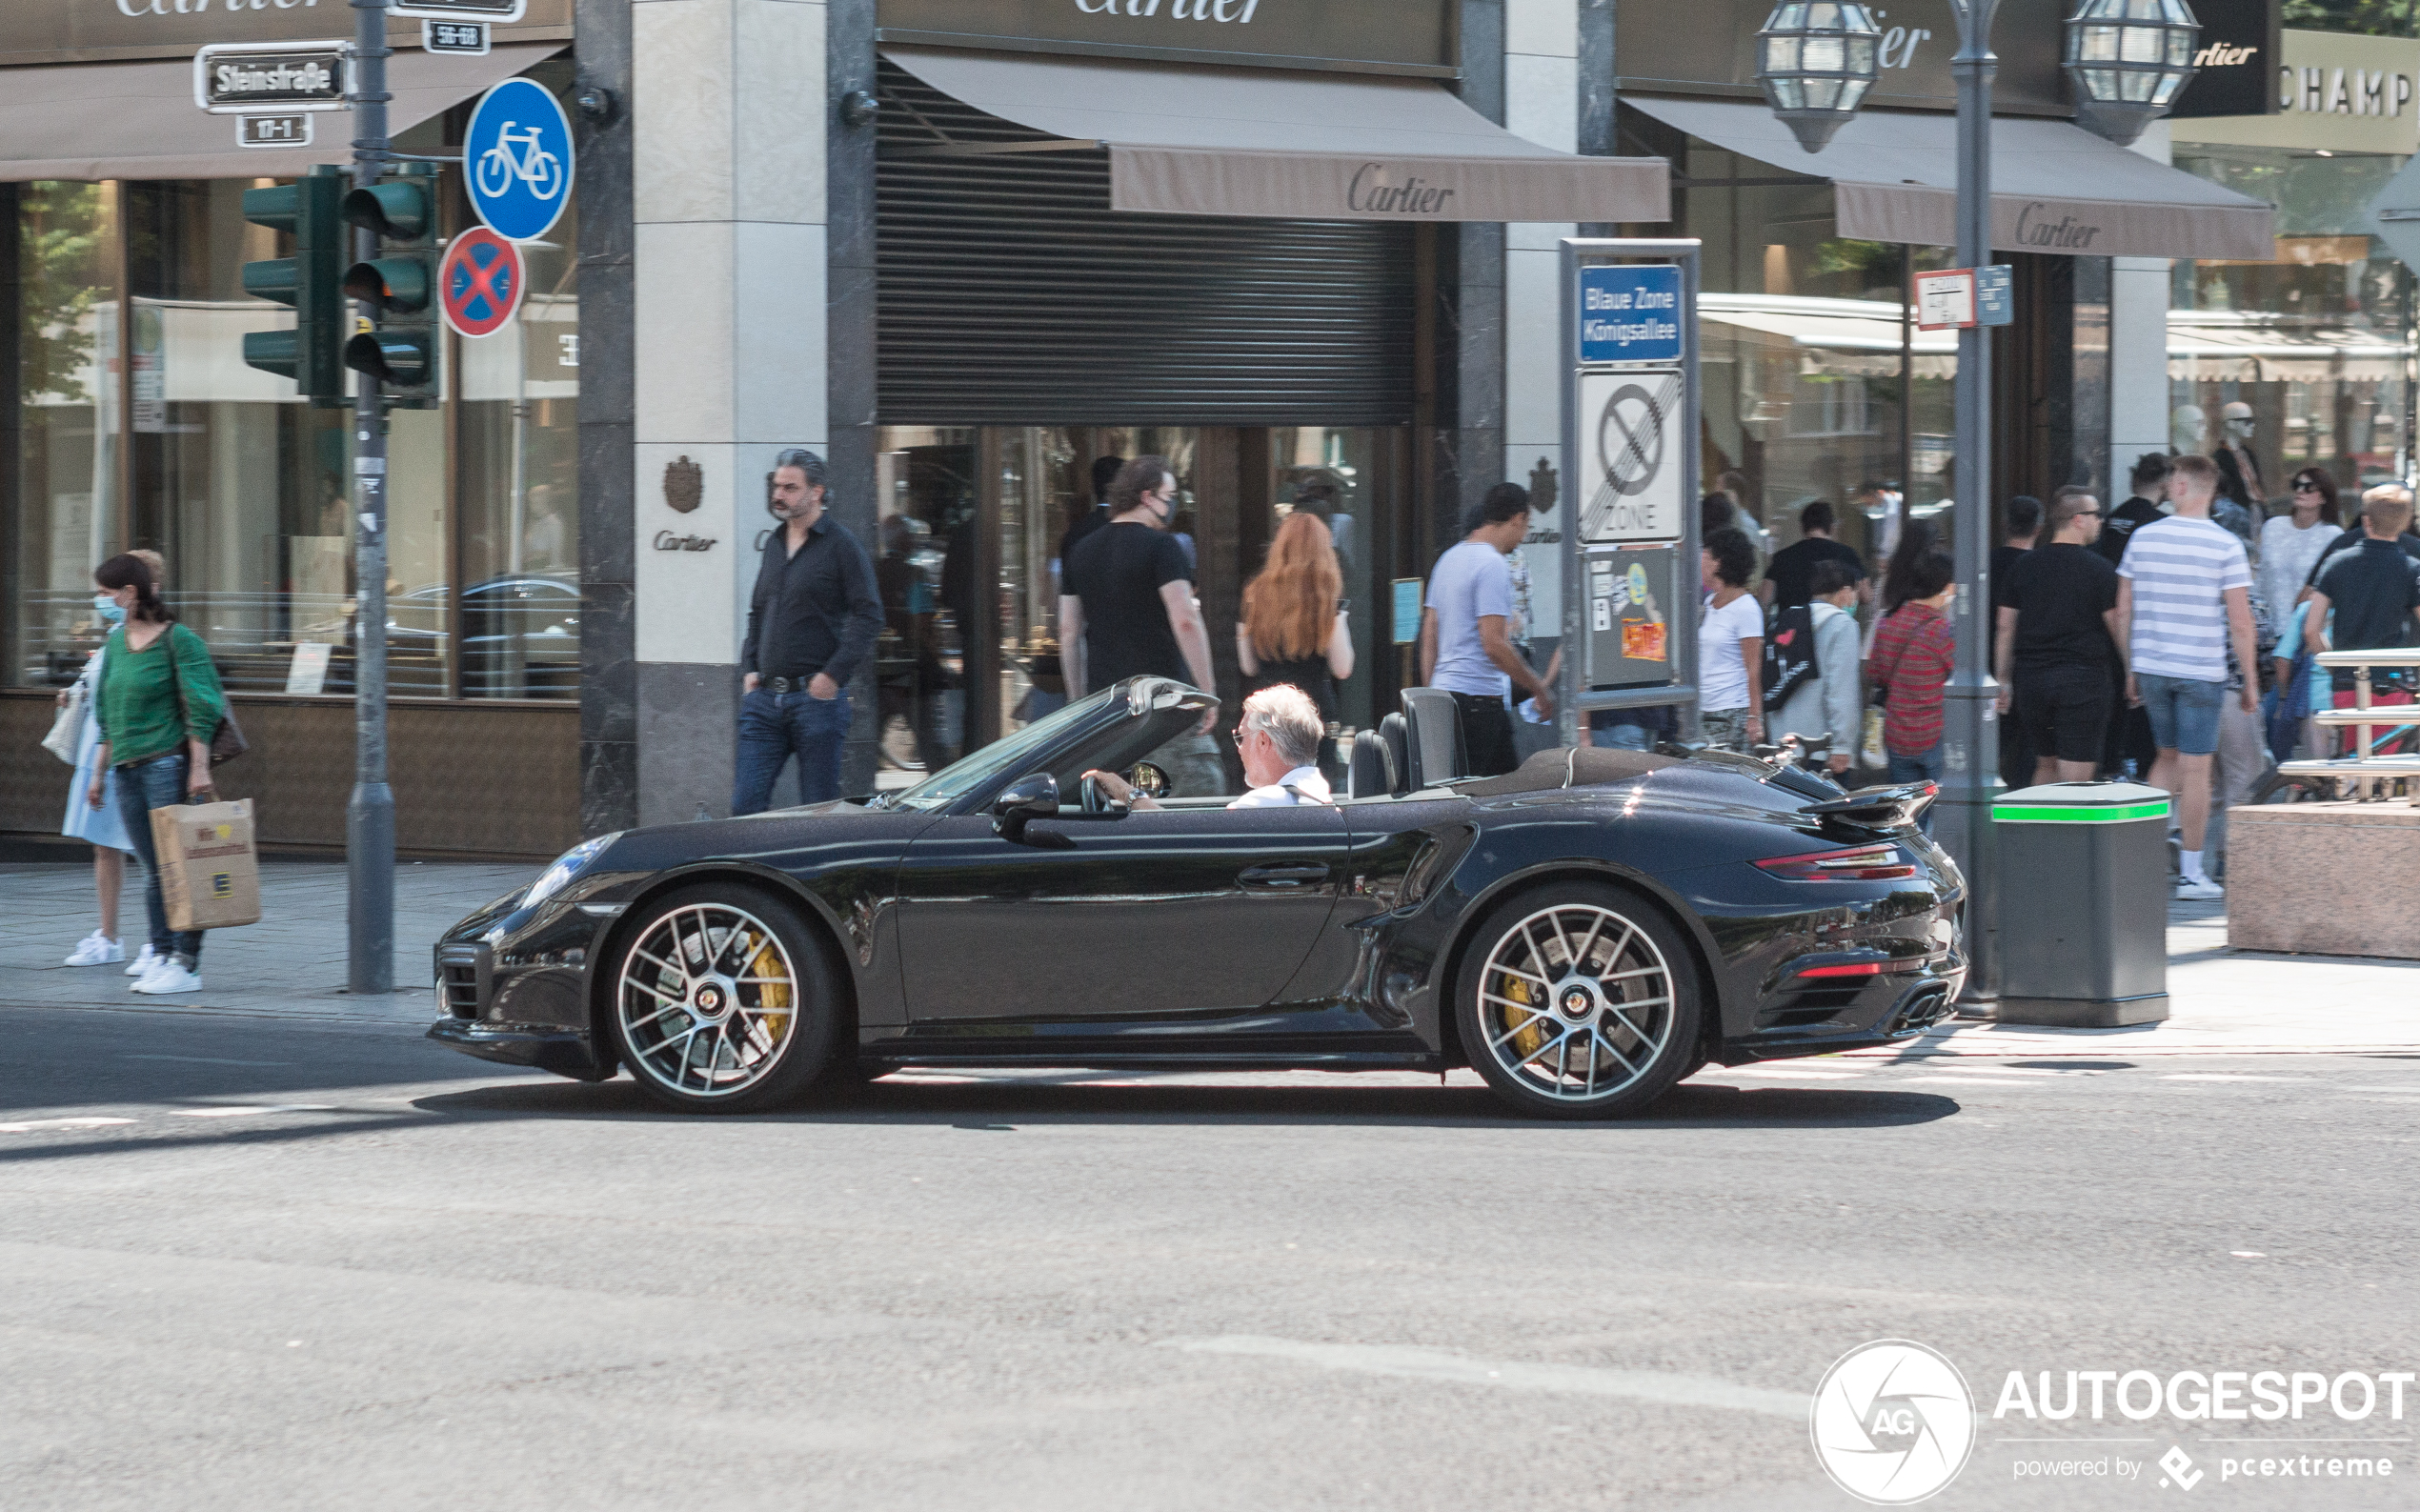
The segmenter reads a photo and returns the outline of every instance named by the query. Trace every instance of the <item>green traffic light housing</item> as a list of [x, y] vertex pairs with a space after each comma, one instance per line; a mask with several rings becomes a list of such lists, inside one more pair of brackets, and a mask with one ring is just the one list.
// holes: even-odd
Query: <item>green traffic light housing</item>
[[342, 294], [359, 302], [373, 328], [351, 336], [342, 349], [344, 365], [376, 378], [389, 404], [420, 409], [436, 403], [438, 334], [432, 308], [437, 263], [437, 170], [434, 164], [412, 163], [398, 166], [392, 176], [353, 190], [342, 197], [342, 218], [377, 237], [377, 250], [371, 259], [352, 263], [342, 277]]
[[292, 256], [247, 262], [240, 271], [241, 285], [249, 294], [294, 309], [296, 322], [292, 329], [247, 333], [241, 340], [245, 364], [294, 381], [300, 393], [323, 406], [343, 403], [345, 385], [342, 355], [347, 334], [341, 290], [348, 235], [340, 214], [344, 185], [336, 168], [321, 164], [292, 184], [245, 191], [241, 203], [244, 219], [292, 237]]

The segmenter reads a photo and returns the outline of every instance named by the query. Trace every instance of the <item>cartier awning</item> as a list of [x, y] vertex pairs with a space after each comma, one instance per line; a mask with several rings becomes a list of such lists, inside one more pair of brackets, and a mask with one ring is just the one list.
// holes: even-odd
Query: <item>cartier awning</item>
[[[973, 51], [885, 45], [882, 55], [938, 91], [993, 115], [1074, 145], [1107, 148], [1113, 210], [1223, 216], [1436, 221], [1658, 222], [1668, 216], [1667, 168], [1663, 160], [1582, 156], [1547, 149], [1515, 135], [1472, 111], [1441, 85], [1427, 79]], [[1031, 148], [936, 143], [929, 151], [979, 152]]]
[[[315, 121], [311, 148], [245, 149], [237, 146], [235, 117], [206, 114], [194, 105], [192, 63], [188, 59], [117, 63], [58, 64], [0, 71], [0, 181], [131, 179], [143, 180], [294, 176], [315, 163], [350, 162], [353, 116], [346, 111], [324, 111]], [[488, 55], [451, 55], [398, 50], [389, 61], [390, 130], [399, 132], [563, 50], [561, 43], [497, 45]]]
[[[2072, 255], [2268, 260], [2275, 256], [2271, 206], [2152, 160], [2062, 120], [2003, 117], [1992, 121], [1993, 244], [1999, 250]], [[1848, 239], [1954, 246], [1956, 190], [1954, 120], [1946, 114], [1863, 111], [1819, 153], [1805, 152], [1785, 124], [1761, 104], [1628, 96], [1624, 102], [1693, 136], [1771, 167], [1833, 181], [1837, 232]]]

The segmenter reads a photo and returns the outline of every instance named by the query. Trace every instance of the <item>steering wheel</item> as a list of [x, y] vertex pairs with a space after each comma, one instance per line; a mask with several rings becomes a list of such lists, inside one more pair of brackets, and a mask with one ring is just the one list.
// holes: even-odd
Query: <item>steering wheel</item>
[[1086, 774], [1079, 781], [1079, 800], [1081, 812], [1090, 815], [1099, 815], [1111, 812], [1113, 801], [1095, 774]]

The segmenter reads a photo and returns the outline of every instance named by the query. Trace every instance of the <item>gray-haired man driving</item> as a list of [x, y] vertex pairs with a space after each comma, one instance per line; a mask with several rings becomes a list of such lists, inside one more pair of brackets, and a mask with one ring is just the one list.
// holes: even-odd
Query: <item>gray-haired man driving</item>
[[[1244, 701], [1243, 716], [1236, 736], [1250, 790], [1225, 806], [1232, 808], [1333, 803], [1329, 785], [1316, 764], [1325, 727], [1314, 699], [1299, 688], [1281, 683], [1257, 692]], [[1083, 774], [1112, 797], [1129, 801], [1136, 810], [1160, 807], [1148, 796], [1136, 796], [1122, 776], [1096, 769]]]

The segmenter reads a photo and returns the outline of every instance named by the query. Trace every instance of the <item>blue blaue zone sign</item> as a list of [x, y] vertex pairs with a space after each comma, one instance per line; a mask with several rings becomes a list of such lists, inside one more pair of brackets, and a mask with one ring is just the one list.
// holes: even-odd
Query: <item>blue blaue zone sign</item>
[[574, 171], [574, 152], [568, 118], [551, 91], [528, 78], [512, 78], [489, 90], [475, 108], [465, 135], [463, 171], [472, 203], [481, 221], [504, 237], [516, 242], [535, 240], [552, 229], [568, 204]]
[[1579, 353], [1582, 363], [1679, 363], [1683, 354], [1680, 267], [1672, 264], [1589, 265], [1579, 270]]

